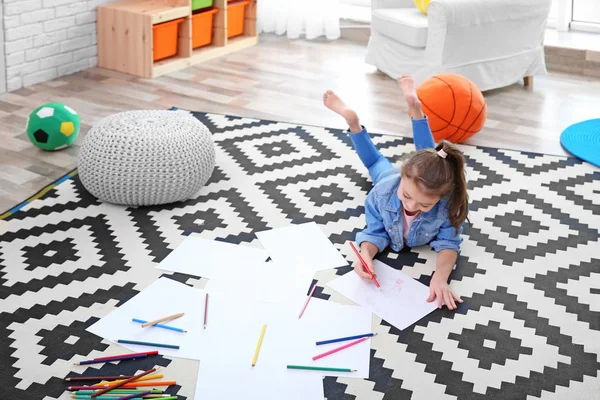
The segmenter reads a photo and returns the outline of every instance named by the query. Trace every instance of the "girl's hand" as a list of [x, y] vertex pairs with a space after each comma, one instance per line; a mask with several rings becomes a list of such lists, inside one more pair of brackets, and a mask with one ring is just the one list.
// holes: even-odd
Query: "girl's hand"
[[433, 302], [437, 297], [438, 308], [442, 309], [442, 300], [448, 308], [448, 309], [452, 310], [457, 309], [456, 302], [461, 303], [464, 301], [452, 291], [449, 286], [446, 279], [436, 273], [434, 273], [430, 283], [430, 296], [427, 298], [427, 302]]
[[[358, 260], [354, 262], [353, 267], [354, 265], [354, 270], [359, 276], [360, 277], [365, 280], [371, 280], [371, 275], [366, 271], [364, 269], [360, 260]], [[373, 274], [375, 275], [375, 272], [372, 259], [366, 254], [362, 252], [361, 256]]]

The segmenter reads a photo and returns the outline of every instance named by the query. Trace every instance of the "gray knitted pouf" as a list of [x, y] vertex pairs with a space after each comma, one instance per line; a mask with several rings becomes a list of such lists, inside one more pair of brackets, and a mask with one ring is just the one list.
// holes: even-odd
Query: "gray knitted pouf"
[[95, 124], [86, 136], [78, 157], [78, 170], [81, 182], [88, 191], [99, 199], [107, 202], [128, 205], [156, 205], [186, 200], [198, 192], [211, 176], [215, 165], [215, 150], [210, 131], [193, 116], [183, 111], [175, 111], [154, 110], [152, 111], [129, 111], [110, 116]]

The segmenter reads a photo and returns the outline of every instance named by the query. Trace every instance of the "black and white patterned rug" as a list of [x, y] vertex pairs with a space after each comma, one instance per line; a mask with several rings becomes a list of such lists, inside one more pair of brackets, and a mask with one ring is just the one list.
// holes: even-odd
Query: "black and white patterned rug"
[[[178, 380], [168, 391], [192, 400], [198, 362], [158, 357], [115, 364], [74, 367], [73, 356], [93, 357], [116, 345], [86, 332], [86, 328], [163, 275], [200, 288], [207, 280], [179, 274], [166, 274], [154, 267], [192, 231], [210, 239], [258, 244], [253, 232], [315, 220], [345, 256], [350, 259], [348, 242], [364, 225], [363, 204], [371, 184], [344, 131], [200, 113], [196, 116], [213, 131], [219, 162], [209, 183], [196, 198], [183, 203], [151, 208], [127, 208], [98, 202], [84, 190], [76, 174], [0, 222], [0, 398], [42, 400], [69, 398], [63, 378], [69, 374], [107, 375], [128, 374], [158, 365], [165, 366], [165, 379]], [[457, 311], [437, 310], [403, 332], [378, 319], [373, 329], [380, 334], [372, 340], [370, 379], [325, 378], [324, 383], [327, 399], [532, 399], [600, 399], [600, 170], [576, 159], [468, 146], [461, 146], [467, 160], [471, 205], [471, 225], [466, 227], [462, 252], [451, 283], [465, 301]], [[382, 255], [380, 260], [427, 284], [435, 265], [435, 254], [426, 246]], [[409, 138], [376, 135], [373, 139], [385, 155], [396, 161], [415, 148]], [[345, 303], [349, 302], [325, 284], [351, 267], [318, 272], [317, 297]]]

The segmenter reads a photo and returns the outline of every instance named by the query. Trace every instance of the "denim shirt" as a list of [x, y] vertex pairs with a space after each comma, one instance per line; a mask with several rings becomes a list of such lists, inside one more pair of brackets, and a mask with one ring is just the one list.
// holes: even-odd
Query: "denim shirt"
[[[380, 177], [367, 197], [365, 207], [366, 221], [367, 225], [365, 229], [357, 234], [356, 241], [359, 245], [364, 241], [372, 243], [382, 252], [389, 245], [394, 251], [398, 251], [404, 247], [403, 224], [404, 216], [401, 207], [401, 202], [397, 194], [401, 178], [400, 170], [396, 169]], [[455, 229], [450, 223], [448, 216], [448, 198], [442, 198], [430, 211], [420, 213], [411, 225], [406, 244], [411, 247], [419, 246], [429, 243], [436, 252], [445, 249], [449, 249], [459, 252], [461, 241], [462, 225], [457, 235]]]

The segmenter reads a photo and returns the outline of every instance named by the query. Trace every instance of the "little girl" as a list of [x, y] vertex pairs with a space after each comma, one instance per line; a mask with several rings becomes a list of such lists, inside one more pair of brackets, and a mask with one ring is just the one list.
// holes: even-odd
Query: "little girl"
[[[431, 302], [436, 299], [440, 309], [443, 302], [450, 309], [456, 309], [456, 301], [463, 302], [450, 288], [447, 282], [456, 262], [461, 241], [462, 224], [466, 219], [468, 211], [468, 198], [463, 155], [454, 144], [444, 141], [436, 146], [426, 117], [423, 112], [411, 77], [402, 77], [397, 80], [407, 102], [412, 119], [414, 141], [418, 151], [409, 158], [399, 171], [377, 150], [355, 112], [346, 106], [334, 92], [328, 90], [323, 96], [324, 105], [344, 118], [349, 126], [350, 138], [359, 157], [368, 170], [374, 185], [367, 197], [365, 206], [366, 228], [356, 236], [362, 257], [372, 272], [375, 273], [372, 261], [376, 254], [389, 246], [395, 251], [399, 251], [406, 244], [411, 247], [429, 243], [438, 254], [435, 272], [430, 283], [430, 295], [426, 301]], [[357, 261], [353, 268], [362, 279], [371, 280], [370, 276]]]

